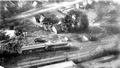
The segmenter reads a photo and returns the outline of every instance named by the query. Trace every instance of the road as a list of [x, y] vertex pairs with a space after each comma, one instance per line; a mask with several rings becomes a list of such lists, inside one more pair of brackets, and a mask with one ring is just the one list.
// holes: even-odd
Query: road
[[37, 14], [46, 12], [57, 9], [62, 7], [66, 7], [71, 5], [84, 1], [82, 0], [73, 0], [75, 1], [66, 2], [58, 3], [54, 3], [51, 5], [52, 4], [47, 4], [47, 7], [46, 5], [42, 5], [45, 7], [35, 8], [22, 13], [15, 15], [10, 18], [6, 18], [5, 20], [9, 20], [18, 19], [23, 19], [24, 18], [33, 16]]

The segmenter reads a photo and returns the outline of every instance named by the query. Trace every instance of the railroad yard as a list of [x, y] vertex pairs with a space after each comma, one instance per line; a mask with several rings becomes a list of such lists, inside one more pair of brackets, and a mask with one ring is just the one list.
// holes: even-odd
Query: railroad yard
[[[46, 3], [39, 1], [32, 2], [32, 6], [28, 2], [28, 7], [24, 10], [20, 10], [19, 13], [14, 13], [13, 11], [13, 15], [9, 16], [9, 12], [12, 12], [12, 10], [10, 11], [8, 7], [4, 7], [8, 9], [0, 12], [6, 12], [6, 17], [5, 18], [1, 16], [0, 23], [1, 33], [6, 31], [4, 30], [6, 30], [13, 25], [14, 25], [16, 31], [16, 35], [13, 39], [13, 35], [12, 36], [8, 34], [10, 40], [14, 39], [13, 40], [12, 43], [7, 41], [2, 41], [0, 47], [1, 47], [0, 52], [1, 50], [0, 54], [4, 57], [0, 57], [0, 63], [4, 68], [60, 68], [59, 63], [63, 64], [68, 63], [68, 66], [71, 62], [77, 67], [60, 67], [63, 68], [120, 68], [119, 61], [120, 63], [120, 54], [119, 56], [120, 50], [120, 42], [119, 44], [120, 36], [120, 27], [119, 20], [120, 16], [119, 7], [120, 5], [114, 1], [95, 1], [95, 3], [89, 4], [91, 6], [84, 6], [83, 2], [81, 1], [83, 0], [76, 0], [74, 1], [67, 2], [53, 3]], [[38, 4], [36, 8], [34, 5], [34, 2]], [[5, 44], [6, 42], [10, 43], [6, 46]], [[17, 47], [14, 50], [14, 46], [19, 46]], [[79, 8], [75, 5], [79, 4]], [[43, 3], [42, 7], [40, 7], [42, 2]], [[0, 37], [1, 39], [2, 37], [2, 33]], [[83, 4], [82, 7], [81, 8], [81, 4]], [[23, 9], [24, 5], [23, 7], [19, 9]], [[16, 43], [17, 40], [17, 45], [15, 45]], [[17, 31], [18, 29], [18, 33], [17, 35]], [[12, 2], [15, 4], [17, 3]], [[88, 1], [90, 0], [85, 0]], [[17, 4], [19, 3], [18, 1]], [[8, 12], [8, 17], [7, 15]], [[4, 25], [2, 24], [5, 23]], [[17, 23], [19, 24], [14, 24]], [[7, 36], [7, 31], [6, 34]], [[55, 66], [56, 63], [56, 67]], [[58, 63], [58, 67], [57, 66]]]

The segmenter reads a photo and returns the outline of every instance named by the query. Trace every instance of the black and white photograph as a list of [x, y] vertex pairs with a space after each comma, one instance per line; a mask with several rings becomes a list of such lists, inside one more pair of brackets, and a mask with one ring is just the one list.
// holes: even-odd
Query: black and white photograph
[[120, 68], [120, 1], [118, 0], [0, 0], [0, 68]]

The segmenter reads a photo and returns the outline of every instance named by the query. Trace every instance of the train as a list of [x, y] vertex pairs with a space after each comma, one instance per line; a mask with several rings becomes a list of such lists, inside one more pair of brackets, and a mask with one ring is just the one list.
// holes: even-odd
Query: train
[[37, 44], [29, 45], [26, 44], [26, 40], [22, 38], [23, 39], [19, 39], [22, 37], [18, 38], [17, 38], [5, 40], [0, 42], [1, 43], [0, 46], [0, 54], [27, 54], [33, 52], [39, 52], [48, 51], [60, 49], [62, 48], [62, 49], [66, 48], [70, 48], [70, 44], [67, 43], [69, 42], [63, 42], [49, 43], [48, 42], [42, 43]]

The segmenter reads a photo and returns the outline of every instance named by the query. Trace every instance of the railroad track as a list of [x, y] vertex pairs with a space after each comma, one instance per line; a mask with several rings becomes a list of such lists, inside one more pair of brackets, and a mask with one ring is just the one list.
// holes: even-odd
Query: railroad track
[[[87, 51], [81, 52], [79, 51], [81, 50], [77, 51], [68, 52], [59, 56], [52, 57], [48, 58], [40, 59], [36, 59], [29, 61], [28, 61], [17, 63], [17, 67], [14, 68], [20, 67], [24, 68], [28, 67], [37, 66], [42, 66], [55, 63], [67, 61], [71, 61], [71, 60], [75, 62], [76, 63], [78, 63], [86, 60], [87, 58], [88, 60], [94, 57], [99, 57], [99, 54], [104, 54], [104, 52], [103, 51], [105, 50], [101, 51], [96, 52], [96, 47], [93, 47], [95, 48], [91, 51]], [[105, 45], [109, 42], [105, 43], [104, 44]], [[100, 43], [102, 44], [104, 43]]]

